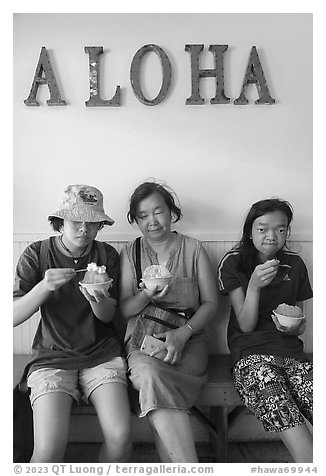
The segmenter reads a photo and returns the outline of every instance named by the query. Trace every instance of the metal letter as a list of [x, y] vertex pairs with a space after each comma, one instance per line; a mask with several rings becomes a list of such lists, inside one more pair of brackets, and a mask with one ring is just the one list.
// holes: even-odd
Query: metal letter
[[59, 106], [66, 105], [65, 101], [61, 99], [60, 93], [48, 54], [48, 53], [45, 47], [42, 47], [40, 55], [29, 96], [24, 102], [26, 106], [40, 106], [36, 99], [38, 88], [41, 84], [47, 84], [49, 89], [50, 95], [50, 99], [46, 101], [49, 106]]
[[119, 84], [116, 88], [115, 96], [109, 100], [104, 100], [100, 97], [99, 80], [99, 64], [98, 60], [99, 56], [103, 53], [103, 47], [101, 46], [89, 47], [85, 46], [85, 52], [89, 54], [89, 70], [90, 92], [90, 96], [89, 100], [85, 102], [87, 107], [99, 107], [120, 106], [120, 88]]
[[[150, 44], [144, 46], [138, 50], [133, 59], [131, 64], [130, 73], [130, 79], [132, 88], [138, 100], [144, 104], [148, 106], [156, 105], [163, 101], [167, 93], [170, 86], [172, 73], [171, 66], [169, 59], [165, 52], [158, 46], [154, 44]], [[142, 60], [143, 56], [150, 52], [155, 52], [159, 57], [161, 61], [163, 77], [162, 84], [161, 88], [158, 94], [154, 99], [150, 100], [145, 97], [141, 89], [139, 77], [140, 75], [140, 64]]]
[[246, 74], [244, 79], [240, 96], [234, 101], [234, 105], [244, 105], [248, 104], [248, 100], [245, 96], [245, 90], [247, 86], [251, 83], [255, 84], [258, 93], [259, 99], [255, 101], [255, 104], [274, 104], [275, 100], [270, 95], [267, 84], [256, 48], [254, 45], [251, 49], [251, 51], [247, 68]]
[[197, 44], [199, 45], [185, 45], [185, 51], [191, 52], [191, 73], [192, 89], [191, 96], [186, 99], [186, 105], [202, 105], [206, 101], [200, 96], [199, 87], [199, 79], [205, 77], [216, 77], [216, 92], [215, 97], [210, 100], [210, 104], [227, 104], [231, 100], [224, 95], [224, 78], [223, 57], [223, 53], [228, 49], [228, 45], [210, 45], [208, 50], [214, 53], [215, 69], [199, 69], [199, 54], [203, 51], [204, 45]]

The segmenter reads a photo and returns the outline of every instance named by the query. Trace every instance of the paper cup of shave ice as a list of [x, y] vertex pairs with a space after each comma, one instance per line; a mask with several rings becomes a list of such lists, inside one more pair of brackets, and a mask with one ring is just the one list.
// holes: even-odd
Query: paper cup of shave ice
[[305, 317], [302, 312], [301, 308], [297, 306], [293, 306], [283, 303], [278, 306], [273, 312], [277, 319], [280, 324], [290, 330], [297, 328]]
[[87, 271], [85, 273], [83, 280], [79, 282], [80, 286], [86, 289], [91, 296], [95, 297], [96, 292], [107, 291], [112, 285], [113, 279], [109, 277], [106, 271], [106, 267], [103, 265], [98, 267], [96, 263], [89, 263], [87, 267]]
[[109, 280], [105, 282], [101, 283], [84, 283], [83, 281], [79, 282], [80, 286], [81, 286], [86, 289], [89, 294], [95, 298], [96, 292], [106, 291], [112, 286], [112, 282], [113, 282], [112, 278], [109, 278]]
[[146, 287], [150, 291], [154, 291], [156, 288], [156, 291], [161, 291], [166, 285], [170, 283], [172, 277], [169, 271], [165, 266], [161, 265], [151, 265], [144, 270], [142, 277], [142, 281]]

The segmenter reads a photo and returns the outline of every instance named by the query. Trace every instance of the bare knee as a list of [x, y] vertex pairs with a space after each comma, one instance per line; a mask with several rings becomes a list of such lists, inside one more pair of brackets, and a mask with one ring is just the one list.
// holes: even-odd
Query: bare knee
[[131, 456], [132, 452], [132, 448], [131, 431], [127, 427], [123, 428], [112, 429], [109, 434], [104, 435], [104, 442], [101, 449], [99, 457], [100, 462], [128, 462]]
[[110, 428], [110, 430], [105, 436], [104, 434], [105, 441], [109, 446], [113, 446], [117, 448], [119, 447], [123, 448], [128, 446], [131, 442], [131, 429], [130, 425], [127, 424], [116, 428]]

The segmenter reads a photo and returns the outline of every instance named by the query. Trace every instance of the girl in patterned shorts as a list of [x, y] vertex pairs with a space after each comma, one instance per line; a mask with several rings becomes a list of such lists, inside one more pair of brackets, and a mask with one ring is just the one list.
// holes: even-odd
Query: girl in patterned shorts
[[306, 267], [302, 259], [295, 253], [288, 250], [286, 243], [293, 215], [292, 208], [288, 202], [277, 199], [266, 199], [253, 204], [244, 223], [242, 238], [238, 244], [223, 257], [219, 265], [218, 273], [220, 292], [229, 296], [231, 303], [231, 311], [228, 329], [228, 344], [231, 352], [233, 379], [244, 405], [261, 421], [266, 431], [278, 432], [293, 457], [294, 462], [313, 462], [312, 435], [307, 422], [312, 423], [312, 375], [313, 365], [303, 351], [303, 342], [299, 337], [305, 331], [305, 318], [293, 331], [281, 326], [271, 312], [281, 303], [298, 306], [302, 309], [304, 301], [312, 297], [312, 292]]

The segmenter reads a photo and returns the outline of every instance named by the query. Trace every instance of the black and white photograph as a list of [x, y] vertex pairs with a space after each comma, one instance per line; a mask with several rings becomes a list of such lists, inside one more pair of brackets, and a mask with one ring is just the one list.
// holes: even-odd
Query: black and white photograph
[[12, 13], [13, 70], [12, 173], [13, 344], [6, 357], [13, 355], [13, 433], [12, 458], [17, 475], [47, 467], [50, 474], [146, 472], [195, 472], [232, 474], [243, 467], [243, 474], [266, 472], [267, 468], [320, 473], [321, 457], [313, 441], [313, 91], [313, 11], [244, 12], [236, 11], [143, 12], [25, 11]]

